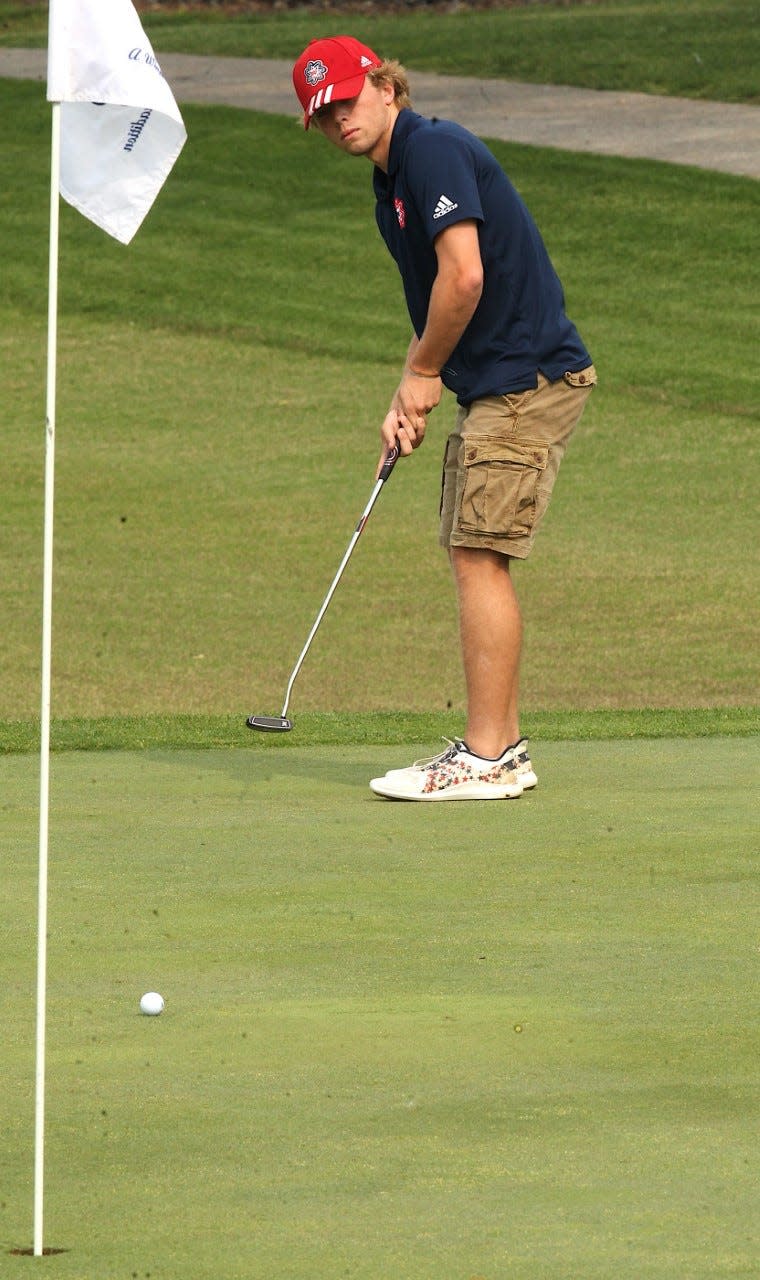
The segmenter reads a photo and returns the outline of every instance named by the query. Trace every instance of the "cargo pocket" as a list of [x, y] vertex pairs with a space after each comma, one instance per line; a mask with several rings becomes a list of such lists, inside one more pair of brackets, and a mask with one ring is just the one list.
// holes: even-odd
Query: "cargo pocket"
[[525, 534], [531, 531], [536, 516], [536, 499], [539, 480], [547, 465], [549, 450], [544, 446], [519, 443], [502, 438], [483, 435], [465, 442], [463, 448], [464, 482], [457, 529], [461, 532], [500, 536]]

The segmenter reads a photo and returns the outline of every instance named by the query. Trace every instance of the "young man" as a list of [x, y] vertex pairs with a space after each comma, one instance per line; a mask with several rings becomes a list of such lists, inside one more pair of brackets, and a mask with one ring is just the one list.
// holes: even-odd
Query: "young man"
[[350, 36], [313, 40], [296, 62], [292, 75], [307, 129], [313, 121], [328, 140], [348, 154], [373, 161], [377, 224], [400, 272], [413, 331], [402, 374], [381, 429], [384, 453], [396, 442], [405, 456], [420, 446], [444, 385], [456, 395], [459, 407], [455, 430], [447, 441], [444, 464], [440, 540], [449, 553], [457, 593], [467, 704], [466, 735], [434, 759], [390, 772], [369, 784], [377, 795], [412, 800], [515, 798], [537, 781], [518, 722], [518, 686], [523, 623], [510, 572], [511, 559], [526, 559], [550, 496], [562, 456], [596, 378], [590, 355], [565, 313], [562, 288], [532, 217], [492, 154], [480, 140], [454, 122], [424, 118], [411, 110], [406, 73]]

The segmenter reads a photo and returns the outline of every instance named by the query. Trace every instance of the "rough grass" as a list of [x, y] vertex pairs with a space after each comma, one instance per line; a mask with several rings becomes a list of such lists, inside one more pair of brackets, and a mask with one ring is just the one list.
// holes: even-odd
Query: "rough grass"
[[[598, 0], [594, 3], [562, 3], [495, 6], [483, 10], [414, 6], [300, 6], [292, 11], [246, 11], [246, 5], [184, 5], [138, 4], [144, 25], [157, 50], [293, 59], [313, 36], [349, 31], [384, 53], [401, 58], [410, 68], [603, 89], [631, 90], [732, 101], [758, 101], [757, 65], [760, 54], [760, 20], [755, 0], [690, 0], [686, 5], [667, 0]], [[42, 45], [47, 40], [46, 4], [0, 4], [0, 45]]]

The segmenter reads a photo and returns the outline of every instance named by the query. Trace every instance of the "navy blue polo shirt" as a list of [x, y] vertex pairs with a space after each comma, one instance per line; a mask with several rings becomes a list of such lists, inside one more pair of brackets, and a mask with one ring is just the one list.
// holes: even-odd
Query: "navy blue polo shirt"
[[434, 241], [442, 229], [468, 218], [477, 222], [484, 277], [483, 292], [476, 311], [441, 373], [443, 382], [464, 406], [481, 396], [505, 394], [536, 387], [538, 371], [551, 381], [588, 366], [592, 361], [574, 325], [565, 315], [563, 290], [539, 232], [525, 204], [488, 148], [475, 136], [454, 122], [425, 118], [406, 108], [399, 113], [392, 136], [387, 175], [375, 166], [376, 216], [379, 230], [400, 271], [412, 325], [419, 338], [424, 330], [437, 264]]

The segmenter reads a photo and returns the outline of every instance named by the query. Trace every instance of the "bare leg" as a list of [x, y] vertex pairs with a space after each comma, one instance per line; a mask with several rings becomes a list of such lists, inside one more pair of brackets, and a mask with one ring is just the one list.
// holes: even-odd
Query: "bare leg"
[[451, 549], [450, 557], [458, 595], [461, 645], [468, 703], [466, 741], [471, 750], [480, 755], [495, 758], [520, 738], [518, 712], [519, 668], [522, 639], [522, 621], [520, 609], [510, 573], [508, 557], [496, 551], [456, 547]]

